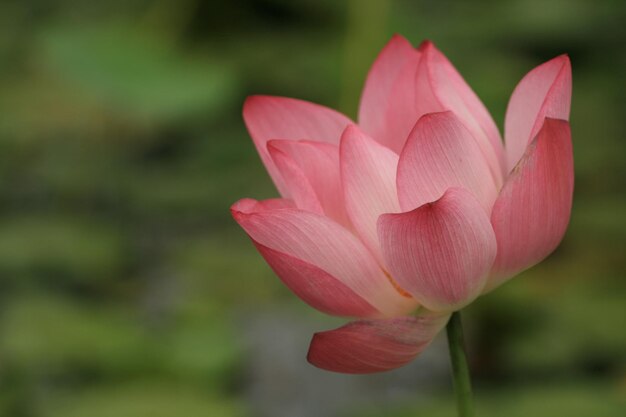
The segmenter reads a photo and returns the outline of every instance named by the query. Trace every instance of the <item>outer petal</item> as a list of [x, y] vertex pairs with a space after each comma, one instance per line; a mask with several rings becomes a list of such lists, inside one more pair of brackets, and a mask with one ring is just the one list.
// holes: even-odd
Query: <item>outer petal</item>
[[266, 96], [250, 96], [244, 104], [243, 113], [244, 120], [261, 158], [279, 191], [285, 197], [289, 197], [290, 195], [282, 177], [271, 159], [266, 147], [266, 142], [272, 139], [313, 140], [338, 144], [341, 134], [347, 125], [353, 123], [346, 116], [326, 107], [305, 101], [289, 98]]
[[537, 67], [528, 73], [520, 82], [515, 89], [508, 104], [505, 120], [505, 135], [507, 159], [507, 166], [509, 170], [515, 166], [525, 152], [528, 144], [536, 135], [543, 124], [544, 118], [548, 117], [558, 119], [569, 120], [572, 85], [571, 64], [569, 58], [565, 55], [561, 55]]
[[340, 161], [344, 198], [347, 212], [352, 222], [362, 239], [377, 257], [380, 263], [383, 261], [377, 234], [376, 223], [380, 214], [400, 211], [396, 191], [396, 169], [398, 162], [398, 157], [395, 153], [371, 139], [355, 126], [349, 126], [342, 136], [340, 148]]
[[[389, 116], [396, 116], [397, 113], [389, 112], [392, 108], [403, 111], [409, 106], [413, 106], [415, 99], [415, 89], [406, 84], [407, 81], [414, 85], [413, 77], [420, 53], [404, 38], [395, 34], [381, 52], [371, 68], [365, 83], [360, 103], [359, 114], [359, 125], [376, 140], [388, 147], [401, 149], [401, 146], [394, 146], [395, 141], [403, 142], [406, 136], [397, 138], [391, 130], [398, 125], [390, 122]], [[409, 126], [406, 134], [417, 119], [411, 114], [408, 121]], [[402, 118], [396, 117], [395, 121], [404, 124]], [[404, 88], [398, 88], [399, 83]]]
[[240, 200], [232, 206], [237, 208], [238, 211], [247, 212], [247, 213], [281, 209], [284, 208], [294, 208], [296, 207], [293, 201], [288, 199], [277, 198], [262, 200], [259, 201], [254, 199], [249, 198], [245, 198]]
[[558, 246], [566, 230], [570, 217], [574, 182], [573, 159], [570, 128], [568, 122], [560, 120], [546, 119], [542, 128], [524, 156], [512, 172], [494, 206], [491, 219], [497, 237], [498, 253], [488, 287], [492, 289], [509, 277], [540, 262]]
[[381, 216], [378, 222], [378, 231], [385, 260], [397, 282], [427, 308], [433, 311], [451, 311], [458, 310], [472, 301], [479, 295], [486, 282], [487, 275], [493, 263], [496, 253], [496, 242], [494, 233], [488, 218], [480, 204], [469, 191], [459, 188], [451, 188], [437, 201], [426, 204], [410, 212], [398, 214], [386, 214]]
[[[268, 142], [268, 150], [284, 179], [289, 191], [300, 208], [327, 215], [342, 224], [348, 226], [349, 222], [342, 199], [337, 197], [342, 195], [342, 190], [339, 166], [339, 151], [338, 146], [327, 143], [308, 141], [272, 140]], [[302, 200], [302, 205], [298, 204]]]
[[417, 317], [402, 317], [383, 320], [364, 320], [353, 322], [334, 330], [316, 333], [312, 339], [307, 358], [310, 363], [317, 367], [330, 371], [354, 374], [361, 374], [385, 371], [400, 367], [410, 362], [429, 345], [432, 340], [446, 324], [449, 318], [448, 314]]
[[271, 249], [258, 243], [254, 242], [258, 250], [284, 284], [309, 305], [327, 314], [339, 316], [366, 317], [374, 317], [380, 315], [379, 311], [340, 281], [316, 266], [289, 255]]
[[486, 108], [450, 62], [432, 43], [427, 41], [420, 46], [423, 55], [417, 70], [416, 80], [419, 100], [419, 111], [420, 115], [428, 113], [450, 110], [465, 124], [476, 140], [484, 156], [488, 163], [495, 182], [499, 187], [502, 183], [502, 178], [504, 170], [504, 155], [502, 143], [497, 127]]
[[472, 191], [489, 215], [498, 191], [490, 172], [488, 164], [473, 136], [451, 111], [424, 115], [418, 122], [410, 135], [399, 161], [397, 179], [399, 201], [403, 210], [407, 211], [440, 198], [449, 187], [462, 187]]
[[[374, 317], [380, 315], [380, 312], [340, 281], [317, 267], [294, 257], [266, 247], [252, 240], [256, 247], [274, 271], [289, 288], [304, 301], [313, 307], [325, 313], [340, 316], [365, 317]], [[251, 199], [242, 199], [233, 205], [233, 213], [242, 212], [247, 213], [258, 212], [288, 208], [294, 208], [293, 201], [281, 199], [273, 199], [258, 201]]]
[[416, 304], [414, 299], [398, 292], [366, 248], [356, 237], [347, 230], [328, 218], [296, 209], [284, 209], [259, 212], [244, 212], [237, 203], [231, 209], [235, 219], [256, 243], [308, 263], [334, 277], [359, 296], [385, 315], [394, 315], [403, 314], [415, 308]]

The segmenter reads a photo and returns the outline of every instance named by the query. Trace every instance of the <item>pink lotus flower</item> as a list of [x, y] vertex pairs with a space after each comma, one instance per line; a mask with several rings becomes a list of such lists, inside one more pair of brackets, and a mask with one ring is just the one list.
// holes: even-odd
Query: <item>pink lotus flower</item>
[[232, 214], [282, 281], [305, 302], [327, 314], [359, 318], [341, 328], [314, 334], [307, 359], [316, 366], [337, 372], [364, 373], [388, 370], [404, 365], [420, 353], [446, 324], [450, 314], [552, 253], [562, 239], [569, 221], [573, 189], [573, 155], [568, 121], [571, 95], [571, 66], [565, 54], [545, 63], [528, 73], [514, 90], [506, 112], [504, 143], [488, 111], [445, 56], [428, 41], [415, 50], [405, 38], [395, 35], [385, 47], [370, 70], [360, 102], [358, 125], [334, 110], [305, 101], [282, 97], [254, 96], [247, 99], [242, 113], [259, 154], [283, 198], [260, 201], [245, 198], [232, 205]]

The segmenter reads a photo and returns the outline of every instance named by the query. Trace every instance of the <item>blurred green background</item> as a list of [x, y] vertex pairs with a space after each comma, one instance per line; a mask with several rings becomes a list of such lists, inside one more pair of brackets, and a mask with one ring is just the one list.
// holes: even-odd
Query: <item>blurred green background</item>
[[354, 377], [323, 373], [304, 362], [310, 333], [340, 324], [309, 309], [279, 283], [230, 216], [227, 207], [241, 197], [269, 198], [276, 195], [240, 119], [242, 102], [248, 94], [274, 94], [301, 98], [337, 108], [354, 118], [361, 87], [371, 61], [393, 33], [401, 33], [415, 44], [431, 38], [450, 58], [492, 112], [501, 128], [508, 97], [525, 72], [552, 57], [567, 51], [573, 61], [574, 91], [571, 120], [576, 160], [576, 192], [571, 226], [562, 245], [548, 260], [471, 306], [465, 317], [480, 416], [623, 416], [626, 409], [626, 117], [626, 1], [562, 0], [407, 1], [257, 0], [219, 1], [181, 0], [142, 1], [4, 0], [0, 8], [0, 415], [13, 417], [326, 416], [454, 416], [445, 344], [439, 339], [415, 366], [386, 374]]

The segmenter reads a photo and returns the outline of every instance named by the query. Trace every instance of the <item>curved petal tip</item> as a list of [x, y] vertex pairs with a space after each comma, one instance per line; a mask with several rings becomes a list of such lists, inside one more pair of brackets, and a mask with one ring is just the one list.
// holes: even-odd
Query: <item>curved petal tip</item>
[[398, 368], [410, 362], [426, 348], [448, 321], [450, 315], [432, 315], [417, 317], [402, 317], [378, 320], [363, 320], [352, 322], [334, 330], [316, 333], [311, 342], [307, 358], [312, 365], [325, 370], [342, 373], [355, 374], [363, 374], [387, 371]]

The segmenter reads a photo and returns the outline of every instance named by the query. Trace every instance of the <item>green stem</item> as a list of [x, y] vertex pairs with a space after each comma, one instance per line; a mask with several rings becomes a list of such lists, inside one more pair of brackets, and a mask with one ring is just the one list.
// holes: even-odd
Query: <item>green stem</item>
[[459, 417], [470, 417], [474, 416], [473, 401], [471, 386], [470, 374], [465, 353], [463, 333], [460, 312], [453, 313], [446, 327], [453, 376], [454, 388], [456, 396], [457, 408]]

